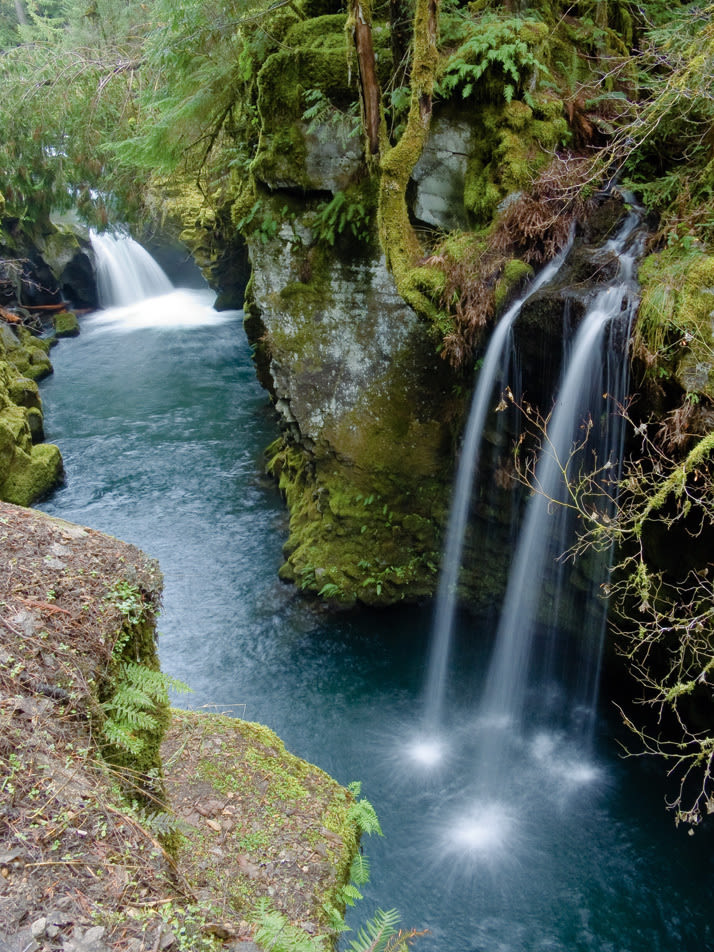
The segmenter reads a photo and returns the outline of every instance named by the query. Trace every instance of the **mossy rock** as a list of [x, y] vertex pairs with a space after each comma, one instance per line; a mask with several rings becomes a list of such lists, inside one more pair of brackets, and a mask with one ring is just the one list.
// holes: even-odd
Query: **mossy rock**
[[441, 527], [446, 515], [447, 495], [441, 480], [434, 478], [410, 483], [411, 488], [399, 487], [392, 474], [384, 472], [381, 477], [374, 473], [363, 473], [334, 459], [317, 461], [301, 449], [284, 444], [273, 454], [270, 470], [277, 476], [290, 510], [290, 536], [284, 547], [286, 561], [280, 570], [280, 577], [303, 590], [340, 604], [386, 605], [417, 600], [432, 595], [436, 585], [441, 544]]
[[639, 277], [642, 288], [642, 298], [635, 336], [655, 358], [651, 371], [655, 375], [673, 375], [685, 392], [699, 394], [714, 400], [714, 256], [697, 247], [692, 249], [680, 245], [649, 256], [640, 266]]
[[[5, 477], [0, 483], [0, 498], [17, 505], [28, 506], [49, 493], [61, 479], [63, 468], [60, 451], [54, 444], [42, 444], [31, 446], [29, 453], [22, 449], [16, 448], [12, 459], [4, 473]], [[29, 432], [29, 427], [23, 417], [23, 423]]]
[[497, 314], [501, 312], [509, 301], [514, 297], [517, 292], [533, 275], [533, 268], [521, 260], [515, 258], [509, 260], [505, 265], [502, 272], [497, 281], [494, 292], [494, 307]]
[[35, 380], [27, 377], [17, 376], [11, 379], [8, 388], [8, 394], [13, 404], [27, 409], [34, 408], [40, 410], [42, 406], [38, 386]]
[[[524, 103], [515, 100], [502, 106], [486, 106], [479, 115], [481, 135], [477, 137], [478, 149], [470, 158], [467, 169], [463, 201], [476, 226], [488, 225], [495, 216], [499, 205], [507, 196], [528, 188], [537, 174], [549, 164], [556, 146], [568, 137], [567, 123], [562, 113], [562, 105], [545, 99], [542, 115]], [[554, 118], [542, 118], [551, 114]]]
[[80, 331], [79, 323], [76, 313], [69, 311], [64, 311], [55, 315], [53, 319], [53, 326], [56, 337], [61, 338], [75, 337], [79, 335]]

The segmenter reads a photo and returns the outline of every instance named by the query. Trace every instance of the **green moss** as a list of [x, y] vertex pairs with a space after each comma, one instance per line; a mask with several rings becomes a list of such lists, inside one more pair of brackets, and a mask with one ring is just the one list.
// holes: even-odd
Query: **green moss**
[[648, 257], [639, 268], [639, 278], [642, 288], [642, 296], [636, 331], [636, 346], [643, 346], [655, 358], [650, 371], [656, 375], [663, 373], [677, 375], [684, 389], [714, 398], [714, 257], [697, 248], [689, 248], [680, 244]]
[[498, 205], [507, 195], [527, 189], [535, 177], [550, 161], [554, 150], [568, 135], [568, 129], [560, 101], [543, 99], [532, 108], [523, 102], [513, 101], [502, 106], [488, 106], [483, 108], [478, 119], [481, 135], [477, 136], [478, 150], [468, 159], [463, 202], [478, 227], [488, 225], [496, 215]]
[[[196, 780], [211, 787], [242, 822], [218, 833], [187, 824], [178, 859], [190, 883], [210, 888], [215, 896], [248, 914], [268, 886], [264, 878], [241, 874], [241, 869], [219, 864], [218, 874], [210, 857], [218, 842], [223, 853], [256, 854], [263, 862], [279, 864], [283, 860], [287, 829], [294, 849], [312, 851], [316, 846], [331, 868], [321, 881], [324, 892], [309, 899], [311, 911], [322, 932], [332, 933], [327, 910], [328, 905], [345, 906], [340, 900], [340, 889], [349, 881], [351, 864], [358, 848], [359, 831], [354, 814], [354, 796], [318, 768], [288, 753], [279, 737], [263, 725], [224, 716], [174, 710], [171, 731], [194, 751]], [[233, 874], [230, 881], [220, 881], [227, 871]], [[296, 828], [294, 815], [299, 810], [300, 821]]]
[[346, 13], [339, 13], [315, 16], [292, 25], [285, 37], [285, 45], [294, 48], [338, 48], [346, 55], [346, 46], [345, 29], [347, 18]]
[[[13, 459], [5, 472], [5, 477], [0, 486], [0, 498], [17, 505], [28, 506], [33, 502], [47, 494], [58, 482], [62, 474], [62, 459], [59, 449], [51, 444], [39, 444], [31, 447], [30, 451], [16, 449]], [[23, 416], [23, 422], [29, 433], [29, 427]]]
[[[333, 459], [316, 461], [299, 449], [281, 442], [270, 461], [270, 471], [277, 476], [290, 511], [290, 536], [283, 550], [287, 560], [280, 572], [282, 579], [296, 583], [302, 590], [339, 603], [391, 604], [432, 594], [435, 587], [441, 540], [440, 530], [445, 514], [445, 490], [440, 481], [429, 475], [434, 460], [426, 449], [420, 468], [417, 460], [408, 481], [403, 474], [386, 470], [365, 472]], [[426, 445], [430, 442], [425, 431], [411, 436], [423, 437]], [[374, 451], [383, 455], [387, 446], [376, 447]], [[410, 437], [408, 423], [403, 437]], [[355, 433], [357, 439], [370, 439]]]
[[37, 385], [32, 377], [43, 376], [37, 371], [51, 366], [47, 354], [49, 341], [36, 339], [23, 327], [14, 332], [2, 324], [0, 336], [0, 498], [19, 505], [28, 506], [49, 492], [62, 477], [62, 459], [58, 447], [47, 444], [32, 446], [43, 438], [43, 428], [41, 402]]
[[65, 311], [56, 315], [53, 319], [53, 323], [55, 334], [58, 338], [71, 337], [78, 336], [80, 332], [79, 323], [75, 312]]
[[7, 392], [12, 403], [19, 407], [41, 409], [41, 402], [37, 383], [29, 378], [17, 376], [10, 379]]
[[532, 277], [534, 268], [519, 259], [510, 259], [506, 264], [496, 284], [494, 291], [494, 306], [496, 314], [500, 313], [503, 309], [505, 304], [513, 297], [524, 281]]

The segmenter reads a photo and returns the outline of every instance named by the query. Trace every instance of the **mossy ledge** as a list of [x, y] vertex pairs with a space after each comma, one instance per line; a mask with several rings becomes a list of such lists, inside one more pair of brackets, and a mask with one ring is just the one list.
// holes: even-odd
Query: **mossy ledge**
[[341, 897], [359, 840], [351, 793], [315, 767], [291, 755], [270, 729], [223, 716], [170, 710], [165, 690], [134, 706], [136, 715], [135, 750], [106, 724], [111, 720], [126, 730], [132, 727], [126, 701], [118, 702], [130, 662], [156, 676], [155, 623], [163, 580], [157, 563], [129, 544], [34, 511], [0, 502], [0, 742], [0, 945], [38, 951], [73, 942], [101, 950], [190, 949], [195, 952], [237, 947], [254, 936], [254, 906], [262, 898], [311, 936], [325, 936], [325, 948], [332, 944], [330, 910], [345, 908]]

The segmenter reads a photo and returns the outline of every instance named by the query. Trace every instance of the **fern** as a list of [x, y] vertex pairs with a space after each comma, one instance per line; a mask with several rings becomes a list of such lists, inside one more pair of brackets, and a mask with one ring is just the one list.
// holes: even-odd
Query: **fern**
[[351, 941], [349, 945], [349, 952], [385, 952], [390, 939], [396, 934], [400, 916], [396, 909], [385, 911], [378, 909], [374, 917], [367, 922], [364, 927], [360, 928], [357, 934], [357, 938]]
[[[348, 814], [349, 819], [353, 821], [357, 827], [360, 833], [383, 835], [379, 821], [375, 810], [371, 803], [364, 798], [356, 799], [349, 809]], [[361, 788], [360, 784], [350, 784], [349, 788], [357, 798]]]
[[352, 103], [346, 111], [339, 109], [320, 89], [311, 89], [304, 92], [304, 100], [308, 104], [302, 114], [302, 118], [308, 125], [308, 132], [317, 135], [320, 140], [325, 141], [335, 137], [343, 150], [352, 138], [359, 136], [361, 125], [357, 102]]
[[281, 913], [271, 908], [268, 900], [262, 898], [255, 906], [255, 916], [258, 926], [254, 938], [257, 944], [270, 952], [326, 952], [326, 946], [325, 937], [318, 936], [314, 937], [289, 923], [288, 919]]
[[141, 753], [145, 746], [145, 741], [134, 733], [134, 731], [127, 725], [108, 716], [103, 725], [102, 730], [105, 739], [108, 744], [125, 751], [133, 755], [137, 755]]
[[121, 662], [116, 675], [116, 689], [111, 697], [100, 706], [107, 716], [102, 729], [106, 740], [112, 745], [135, 755], [141, 753], [146, 743], [138, 732], [155, 732], [160, 728], [156, 713], [168, 703], [168, 689], [188, 690], [187, 686], [179, 681], [139, 663], [131, 662]]
[[337, 191], [331, 201], [320, 210], [315, 219], [314, 224], [317, 239], [334, 247], [337, 237], [348, 232], [359, 242], [366, 242], [370, 236], [370, 211], [362, 197], [355, 200], [354, 196], [343, 191]]
[[509, 103], [518, 93], [522, 95], [525, 102], [532, 106], [532, 98], [525, 87], [527, 82], [539, 74], [550, 75], [546, 66], [537, 57], [528, 40], [537, 37], [542, 26], [538, 21], [517, 18], [505, 20], [494, 17], [484, 17], [476, 25], [472, 34], [448, 60], [436, 89], [443, 98], [449, 98], [459, 91], [462, 98], [468, 98], [475, 92], [482, 78], [486, 73], [500, 80], [502, 97]]
[[350, 872], [350, 880], [359, 886], [364, 885], [369, 881], [371, 872], [369, 862], [366, 856], [361, 853], [357, 853], [351, 865]]

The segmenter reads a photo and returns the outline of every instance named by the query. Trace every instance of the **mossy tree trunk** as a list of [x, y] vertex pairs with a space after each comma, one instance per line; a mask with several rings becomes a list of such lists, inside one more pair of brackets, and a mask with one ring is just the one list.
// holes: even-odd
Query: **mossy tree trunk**
[[380, 241], [400, 292], [404, 293], [404, 285], [409, 271], [421, 255], [421, 247], [409, 217], [406, 201], [406, 189], [414, 167], [422, 152], [428, 136], [432, 112], [433, 91], [438, 60], [437, 42], [439, 7], [439, 0], [416, 0], [414, 23], [414, 43], [411, 71], [411, 103], [406, 129], [395, 146], [388, 148], [383, 135], [383, 151], [380, 169], [379, 222]]
[[381, 107], [381, 92], [378, 81], [372, 40], [371, 11], [367, 2], [355, 0], [350, 18], [358, 61], [366, 142], [370, 156], [379, 157], [379, 240], [401, 295], [410, 300], [406, 287], [406, 280], [409, 272], [421, 255], [421, 247], [409, 217], [406, 200], [406, 189], [413, 170], [427, 140], [432, 112], [433, 91], [438, 60], [437, 39], [440, 0], [416, 0], [413, 27], [413, 49], [410, 74], [411, 90], [410, 110], [405, 130], [398, 142], [392, 147], [389, 143]]

